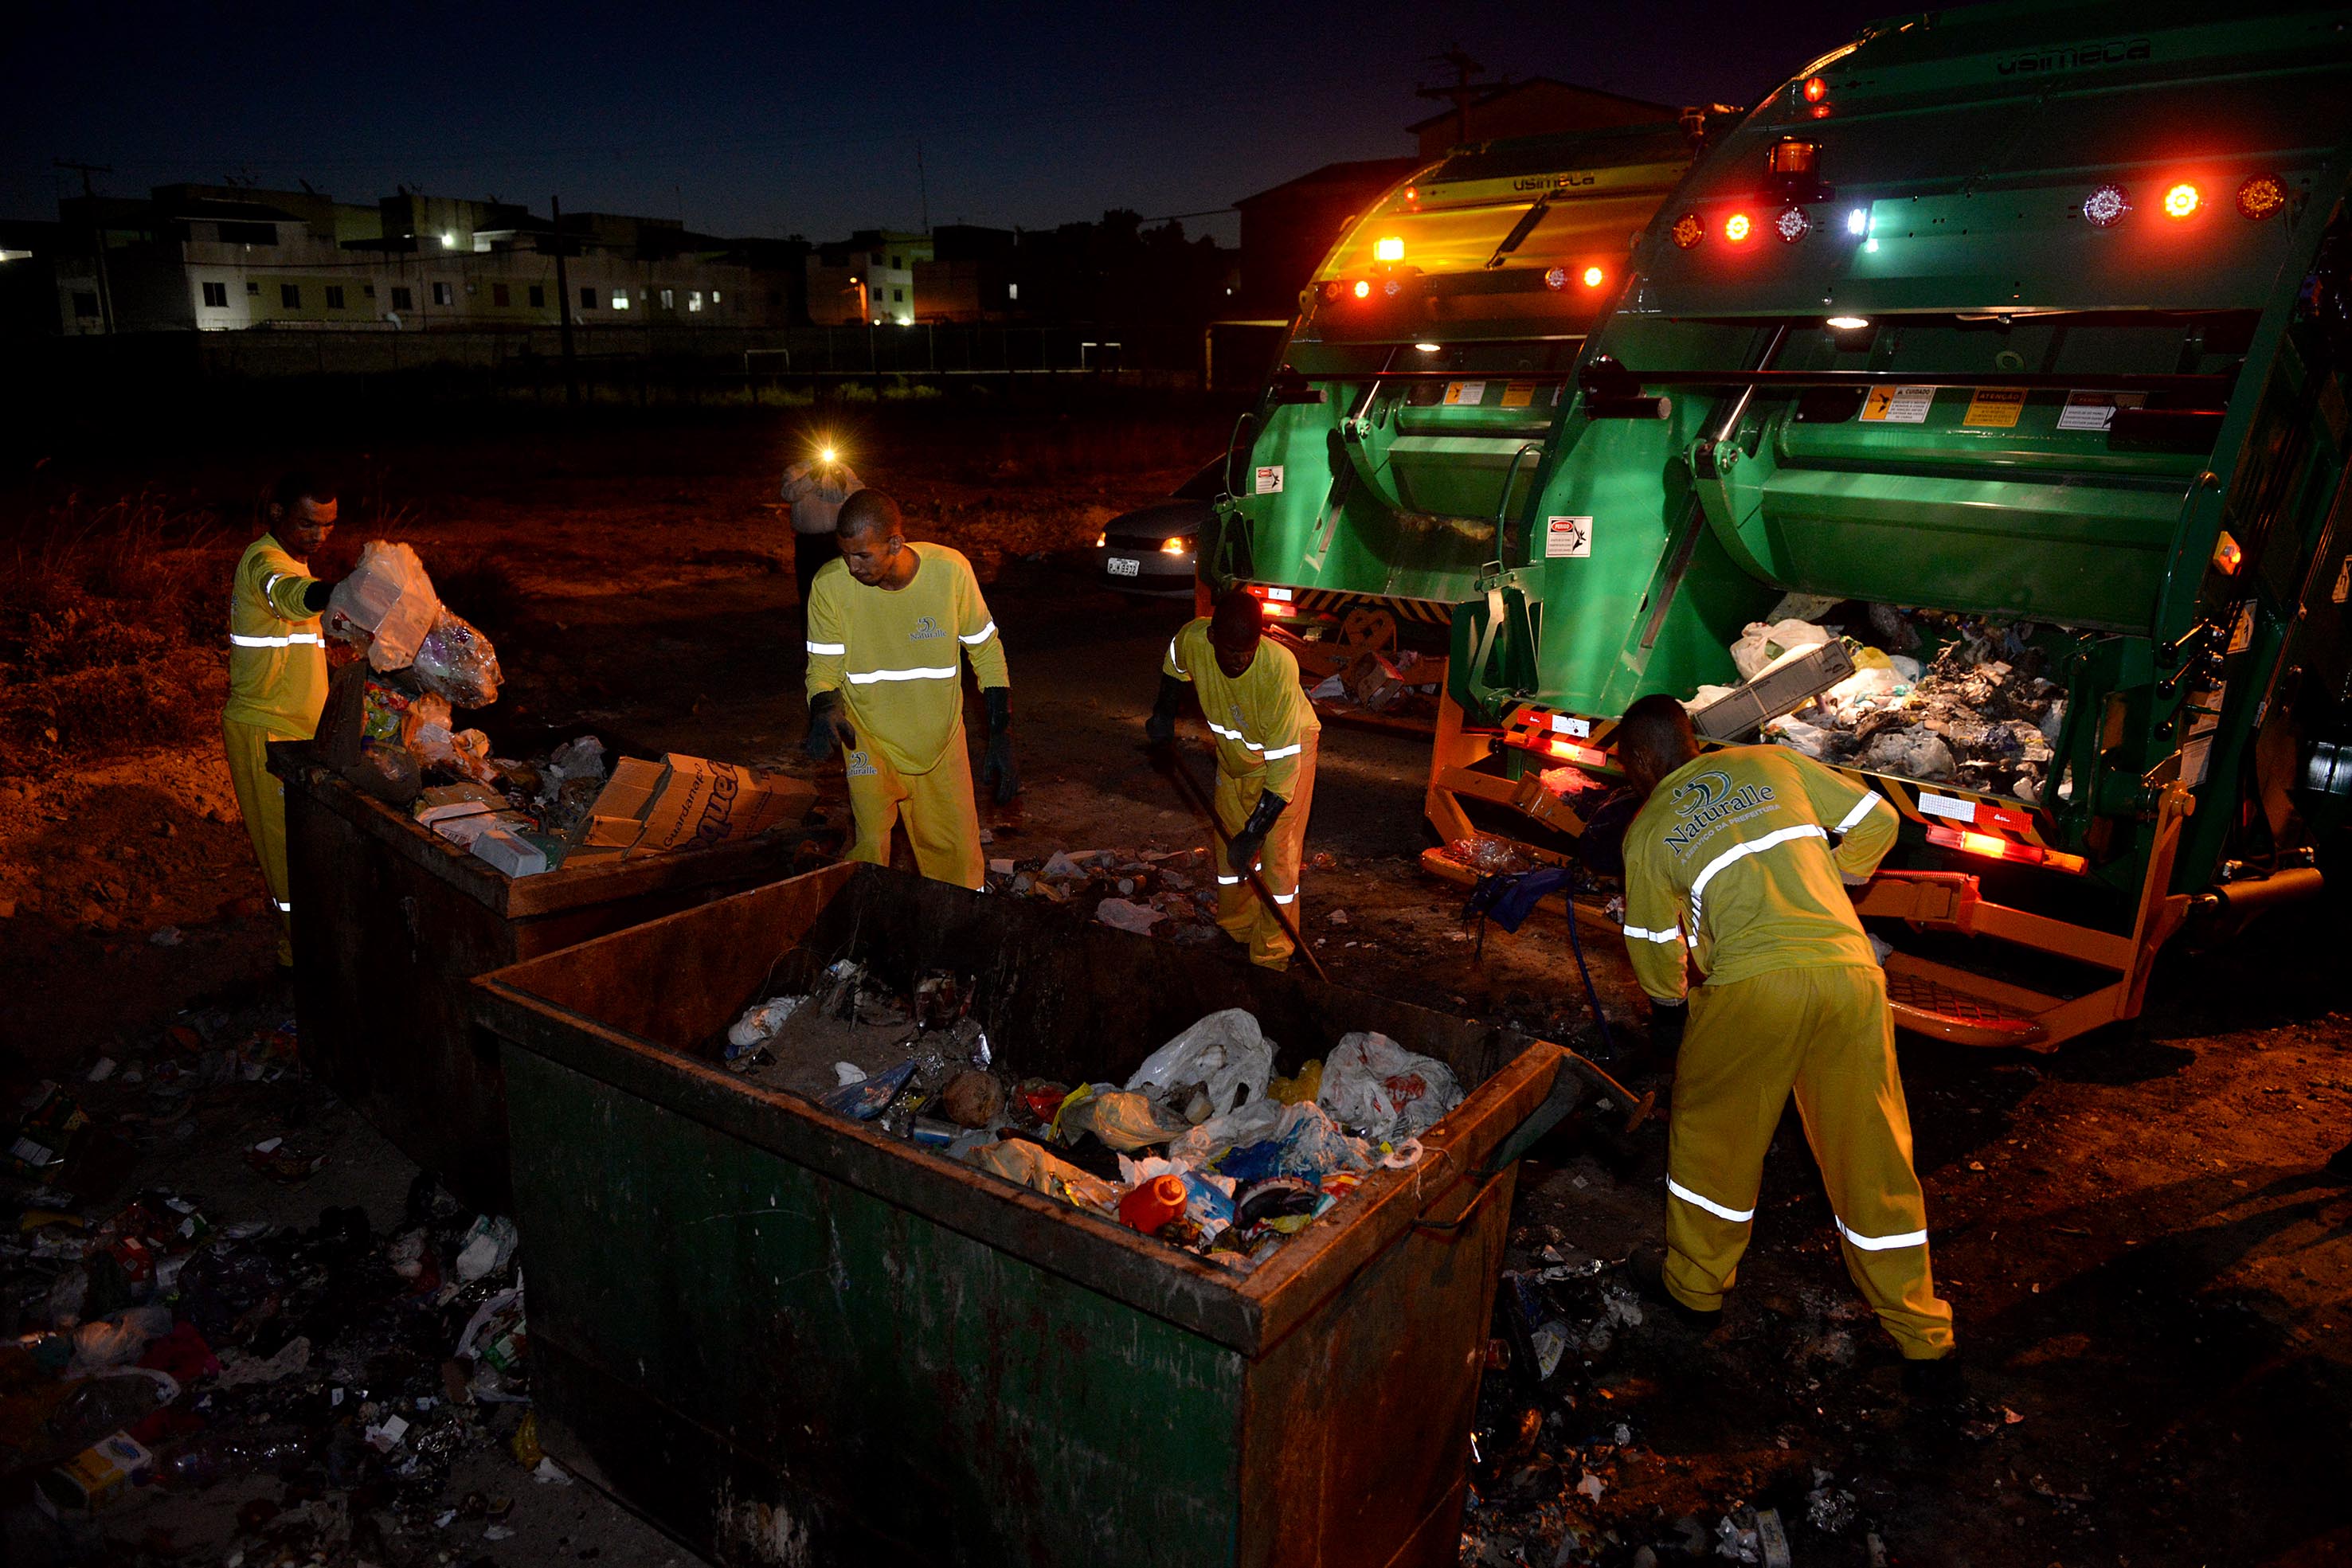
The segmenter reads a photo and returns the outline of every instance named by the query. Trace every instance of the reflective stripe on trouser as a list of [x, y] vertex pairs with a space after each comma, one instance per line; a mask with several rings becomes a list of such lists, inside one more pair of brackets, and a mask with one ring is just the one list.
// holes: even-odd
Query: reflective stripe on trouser
[[1749, 1223], [1731, 1217], [1756, 1209], [1765, 1154], [1792, 1092], [1835, 1216], [1849, 1272], [1906, 1357], [1936, 1358], [1952, 1348], [1951, 1310], [1933, 1292], [1922, 1192], [1912, 1162], [1912, 1140], [1881, 970], [1837, 966], [1784, 969], [1695, 991], [1676, 1066], [1669, 1124], [1666, 1284], [1678, 1301], [1702, 1311], [1719, 1307], [1748, 1240]]
[[[1276, 969], [1287, 965], [1295, 946], [1273, 910], [1265, 906], [1247, 880], [1235, 874], [1222, 840], [1213, 842], [1213, 859], [1217, 877], [1217, 924], [1234, 939], [1249, 946], [1251, 962]], [[1303, 901], [1297, 897], [1318, 755], [1314, 737], [1307, 737], [1299, 758], [1294, 796], [1276, 821], [1262, 849], [1258, 874], [1271, 894], [1292, 898], [1282, 913], [1303, 929]], [[1263, 770], [1237, 779], [1220, 768], [1213, 796], [1215, 815], [1225, 834], [1236, 833], [1247, 821], [1264, 790]]]
[[231, 719], [223, 719], [224, 744], [234, 790], [273, 904], [279, 915], [278, 962], [291, 965], [290, 922], [286, 912], [289, 898], [283, 783], [267, 770], [266, 743], [301, 737]]
[[892, 830], [903, 821], [920, 873], [929, 878], [976, 889], [984, 885], [985, 867], [965, 733], [960, 722], [938, 765], [921, 775], [901, 775], [877, 747], [859, 747], [845, 752], [845, 764], [856, 837], [846, 859], [888, 864]]

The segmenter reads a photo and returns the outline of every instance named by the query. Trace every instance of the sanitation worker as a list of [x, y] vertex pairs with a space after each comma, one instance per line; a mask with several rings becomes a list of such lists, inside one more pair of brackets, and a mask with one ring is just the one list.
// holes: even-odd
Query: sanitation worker
[[1905, 1356], [1906, 1388], [1932, 1397], [1956, 1393], [1950, 1308], [1933, 1290], [1923, 1204], [1883, 974], [1843, 884], [1865, 883], [1895, 839], [1898, 820], [1884, 798], [1786, 748], [1759, 745], [1700, 753], [1685, 710], [1669, 696], [1653, 695], [1632, 705], [1616, 729], [1616, 756], [1642, 805], [1625, 832], [1625, 936], [1638, 981], [1669, 1018], [1687, 999], [1668, 1127], [1666, 1246], [1658, 1283], [1686, 1321], [1715, 1323], [1748, 1239], [1766, 1153], [1791, 1092], [1827, 1189], [1849, 1272]]
[[307, 560], [331, 536], [337, 516], [336, 488], [306, 474], [291, 473], [278, 480], [264, 510], [268, 529], [246, 549], [233, 574], [228, 619], [229, 692], [223, 720], [226, 754], [236, 799], [279, 921], [278, 964], [292, 965], [283, 786], [267, 768], [266, 744], [272, 740], [309, 739], [314, 735], [327, 695], [328, 671], [320, 616], [327, 604], [332, 583], [311, 576]]
[[793, 566], [798, 599], [805, 618], [816, 572], [837, 554], [835, 532], [840, 506], [860, 485], [860, 480], [832, 444], [826, 443], [809, 458], [787, 466], [782, 477], [781, 498], [789, 505], [794, 540]]
[[1264, 904], [1245, 877], [1254, 867], [1295, 930], [1302, 909], [1297, 902], [1304, 841], [1313, 794], [1319, 722], [1300, 684], [1297, 660], [1286, 648], [1263, 641], [1263, 608], [1256, 597], [1234, 589], [1217, 600], [1212, 616], [1191, 621], [1172, 637], [1163, 663], [1159, 695], [1145, 731], [1154, 747], [1170, 747], [1186, 685], [1195, 688], [1207, 726], [1217, 737], [1218, 775], [1213, 801], [1221, 840], [1213, 844], [1220, 928], [1247, 949], [1252, 963], [1276, 969], [1286, 967], [1296, 946], [1280, 916]]
[[807, 609], [808, 755], [820, 760], [841, 748], [856, 830], [849, 859], [887, 864], [893, 831], [903, 820], [919, 872], [928, 877], [979, 890], [986, 875], [963, 720], [962, 659], [968, 655], [982, 690], [989, 722], [983, 777], [1000, 804], [1010, 804], [1019, 787], [1010, 737], [1009, 677], [1001, 639], [967, 558], [949, 546], [906, 541], [899, 508], [887, 496], [868, 487], [853, 492], [839, 507], [835, 536], [840, 556], [815, 571]]

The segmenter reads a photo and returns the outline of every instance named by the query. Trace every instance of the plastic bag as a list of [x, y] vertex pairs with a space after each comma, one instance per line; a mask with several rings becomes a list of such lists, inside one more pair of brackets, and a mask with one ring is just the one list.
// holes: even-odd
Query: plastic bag
[[417, 678], [429, 689], [457, 707], [477, 707], [494, 703], [502, 675], [492, 643], [467, 621], [443, 607], [415, 649], [413, 664]]
[[417, 727], [412, 745], [415, 751], [424, 761], [446, 767], [483, 785], [496, 785], [500, 775], [491, 758], [488, 739], [484, 732], [471, 728], [452, 733], [443, 724], [428, 722]]
[[1108, 1213], [1114, 1213], [1119, 1194], [1116, 1186], [1060, 1159], [1038, 1145], [1024, 1139], [1006, 1139], [971, 1150], [965, 1157], [969, 1163], [1003, 1178], [1077, 1205]]
[[1297, 1176], [1318, 1181], [1337, 1171], [1370, 1169], [1374, 1159], [1363, 1141], [1349, 1135], [1327, 1110], [1311, 1101], [1286, 1107], [1270, 1137], [1235, 1149], [1218, 1162], [1219, 1173], [1246, 1184], [1275, 1176]]
[[1269, 1136], [1278, 1124], [1285, 1105], [1268, 1096], [1250, 1102], [1230, 1113], [1213, 1117], [1190, 1130], [1171, 1145], [1170, 1156], [1205, 1166], [1236, 1145], [1257, 1142]]
[[1207, 1016], [1150, 1054], [1126, 1083], [1126, 1089], [1153, 1088], [1171, 1092], [1188, 1085], [1205, 1084], [1212, 1114], [1228, 1113], [1246, 1102], [1264, 1097], [1272, 1069], [1274, 1052], [1254, 1016], [1243, 1009], [1230, 1009]]
[[381, 672], [410, 666], [442, 610], [423, 563], [410, 546], [379, 540], [367, 542], [352, 572], [333, 587], [322, 622], [324, 630], [340, 640], [366, 645], [370, 667]]
[[1063, 1143], [1075, 1143], [1081, 1134], [1090, 1132], [1114, 1151], [1128, 1152], [1162, 1143], [1192, 1130], [1187, 1122], [1144, 1093], [1105, 1089], [1061, 1108], [1057, 1124]]
[[727, 1059], [732, 1060], [743, 1051], [758, 1046], [773, 1038], [798, 1009], [809, 999], [806, 996], [778, 996], [751, 1006], [728, 1030]]
[[1831, 634], [1821, 626], [1792, 618], [1771, 623], [1749, 622], [1740, 639], [1730, 646], [1729, 653], [1743, 681], [1752, 679], [1785, 655], [1830, 642]]
[[1396, 1142], [1423, 1131], [1462, 1101], [1462, 1091], [1451, 1069], [1436, 1059], [1408, 1051], [1383, 1034], [1359, 1032], [1346, 1035], [1327, 1058], [1318, 1103], [1340, 1122], [1380, 1142]]

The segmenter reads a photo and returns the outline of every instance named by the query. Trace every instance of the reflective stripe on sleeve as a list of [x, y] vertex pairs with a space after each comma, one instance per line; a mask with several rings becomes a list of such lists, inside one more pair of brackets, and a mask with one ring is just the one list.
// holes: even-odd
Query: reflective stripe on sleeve
[[1169, 664], [1174, 667], [1180, 675], [1187, 674], [1177, 654], [1177, 646], [1175, 638], [1171, 637], [1168, 649], [1167, 657]]
[[837, 656], [845, 655], [846, 652], [845, 643], [819, 643], [814, 641], [808, 641], [805, 645], [806, 652], [813, 655]]
[[1925, 1245], [1927, 1240], [1927, 1232], [1924, 1229], [1879, 1237], [1865, 1237], [1855, 1232], [1833, 1216], [1837, 1229], [1848, 1242], [1859, 1249], [1870, 1251], [1886, 1250]]
[[289, 901], [273, 901], [280, 913], [290, 914], [291, 905]]
[[1865, 818], [1874, 807], [1882, 802], [1884, 798], [1875, 789], [1866, 792], [1864, 797], [1831, 831], [1840, 835], [1849, 832]]
[[1744, 1211], [1735, 1210], [1717, 1203], [1682, 1186], [1669, 1176], [1667, 1186], [1670, 1194], [1726, 1220], [1743, 1223], [1752, 1220], [1754, 1208]]
[[233, 645], [242, 647], [285, 647], [294, 645], [316, 645], [323, 647], [323, 636], [319, 633], [294, 633], [283, 636], [250, 636], [230, 633], [229, 640]]
[[1295, 891], [1287, 894], [1272, 894], [1274, 903], [1283, 905], [1288, 905], [1296, 900], [1298, 894]]
[[1643, 940], [1660, 944], [1683, 940], [1683, 934], [1679, 927], [1654, 930], [1638, 927], [1628, 925], [1622, 927], [1623, 934], [1628, 939]]
[[1220, 885], [1238, 885], [1244, 879], [1237, 875], [1220, 875], [1215, 879]]
[[[1264, 754], [1266, 761], [1277, 760], [1300, 754], [1303, 750], [1303, 745], [1293, 745], [1286, 747], [1266, 750]], [[1244, 740], [1244, 745], [1250, 744]]]
[[846, 678], [851, 684], [862, 685], [883, 682], [896, 682], [929, 679], [956, 680], [961, 674], [960, 666], [921, 667], [847, 674]]
[[1825, 830], [1814, 823], [1806, 823], [1773, 831], [1755, 840], [1737, 844], [1709, 863], [1694, 880], [1688, 895], [1694, 922], [1698, 917], [1704, 889], [1711, 879], [1728, 865], [1743, 858], [1781, 844], [1809, 839], [1819, 839], [1826, 842], [1829, 835]]
[[959, 634], [959, 641], [968, 646], [975, 646], [984, 642], [996, 632], [996, 626], [992, 620], [982, 631], [969, 635]]
[[273, 573], [267, 577], [262, 585], [262, 591], [265, 597], [274, 591], [277, 585], [286, 578], [287, 574]]

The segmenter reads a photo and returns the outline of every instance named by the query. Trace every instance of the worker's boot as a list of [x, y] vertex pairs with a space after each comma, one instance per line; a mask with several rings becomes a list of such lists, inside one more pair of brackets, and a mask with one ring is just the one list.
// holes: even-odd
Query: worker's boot
[[1652, 1246], [1638, 1249], [1627, 1259], [1626, 1270], [1646, 1303], [1664, 1310], [1674, 1322], [1702, 1335], [1711, 1333], [1723, 1321], [1722, 1310], [1704, 1311], [1692, 1308], [1673, 1295], [1666, 1288], [1664, 1276], [1664, 1249]]
[[1935, 1359], [1906, 1359], [1903, 1364], [1903, 1388], [1906, 1396], [1915, 1407], [1946, 1410], [1957, 1408], [1966, 1398], [1968, 1390], [1963, 1366], [1955, 1352]]

